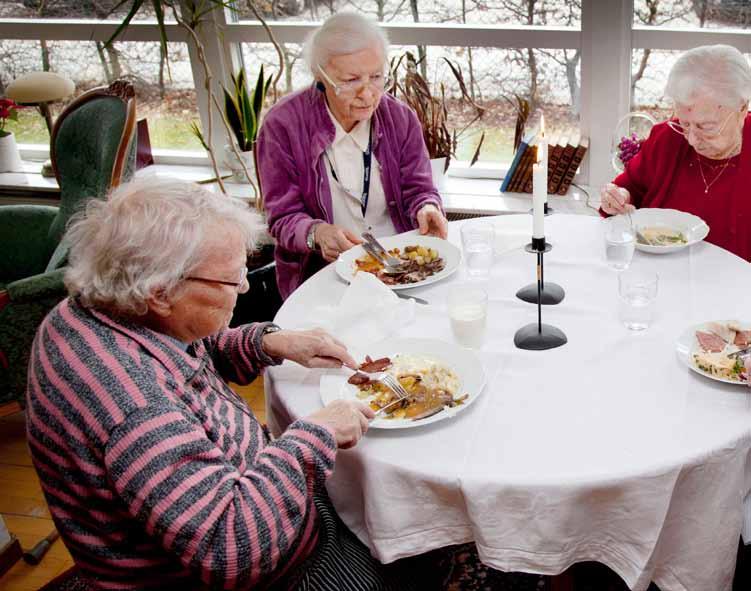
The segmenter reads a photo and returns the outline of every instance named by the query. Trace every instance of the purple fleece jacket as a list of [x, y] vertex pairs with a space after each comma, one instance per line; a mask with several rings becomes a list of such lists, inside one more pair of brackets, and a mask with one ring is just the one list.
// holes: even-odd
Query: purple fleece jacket
[[[324, 93], [313, 86], [286, 96], [268, 112], [258, 136], [256, 149], [259, 175], [270, 232], [277, 242], [275, 250], [277, 281], [281, 296], [285, 299], [306, 279], [326, 264], [318, 252], [311, 252], [306, 245], [307, 234], [315, 219], [333, 223], [332, 199], [326, 171], [324, 153], [335, 137], [335, 128], [327, 112]], [[416, 214], [423, 205], [430, 202], [442, 209], [441, 197], [433, 185], [430, 163], [418, 119], [411, 109], [390, 95], [384, 94], [374, 114], [373, 151], [381, 169], [381, 179], [390, 216], [398, 234], [416, 228]]]

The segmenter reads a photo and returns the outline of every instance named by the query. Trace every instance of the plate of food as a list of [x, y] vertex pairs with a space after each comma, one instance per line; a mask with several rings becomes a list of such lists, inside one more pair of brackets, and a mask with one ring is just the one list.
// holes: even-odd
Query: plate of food
[[700, 217], [681, 211], [672, 209], [645, 208], [635, 210], [631, 215], [636, 233], [636, 249], [645, 252], [656, 254], [662, 254], [675, 252], [704, 240], [709, 232], [709, 227]]
[[728, 320], [722, 320], [702, 323], [691, 327], [684, 332], [678, 340], [676, 349], [679, 358], [692, 370], [711, 379], [725, 383], [746, 385], [748, 380], [743, 357], [737, 353], [751, 347], [751, 323]]
[[[321, 377], [320, 385], [322, 402], [327, 404], [337, 399], [350, 399], [363, 401], [376, 411], [385, 408], [371, 423], [370, 428], [391, 429], [413, 428], [454, 417], [472, 404], [482, 392], [485, 384], [485, 374], [481, 361], [473, 351], [453, 344], [431, 339], [404, 339], [400, 338], [383, 341], [370, 346], [367, 354], [361, 355], [362, 363], [357, 373], [345, 368], [330, 371]], [[398, 396], [379, 381], [373, 381], [368, 376], [374, 372], [385, 372], [396, 378], [409, 395], [403, 402], [397, 402]]]
[[399, 235], [379, 238], [379, 241], [391, 255], [405, 262], [405, 272], [400, 274], [389, 274], [384, 272], [383, 265], [370, 255], [359, 245], [341, 254], [335, 264], [336, 273], [349, 283], [357, 273], [364, 272], [372, 273], [392, 289], [399, 290], [427, 285], [446, 278], [458, 269], [461, 259], [461, 250], [446, 240], [430, 236], [419, 235], [416, 231]]

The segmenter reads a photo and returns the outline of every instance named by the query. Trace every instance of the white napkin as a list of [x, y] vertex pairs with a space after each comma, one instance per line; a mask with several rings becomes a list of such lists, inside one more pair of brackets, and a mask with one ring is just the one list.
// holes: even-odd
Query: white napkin
[[401, 328], [413, 322], [415, 317], [415, 301], [399, 299], [395, 293], [372, 274], [362, 272], [356, 274], [341, 299], [337, 306], [320, 306], [315, 309], [313, 316], [315, 323], [328, 331], [346, 345], [349, 349], [362, 350], [365, 345], [383, 340]]

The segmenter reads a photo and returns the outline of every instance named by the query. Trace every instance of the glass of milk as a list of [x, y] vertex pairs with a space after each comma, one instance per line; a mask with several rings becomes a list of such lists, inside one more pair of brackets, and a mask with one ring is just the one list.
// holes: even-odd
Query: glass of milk
[[495, 239], [495, 234], [493, 225], [487, 222], [470, 221], [463, 224], [460, 230], [464, 260], [469, 277], [483, 279], [488, 277], [493, 263], [493, 250]]
[[454, 337], [463, 346], [473, 348], [480, 348], [484, 342], [487, 320], [487, 308], [488, 296], [485, 290], [475, 284], [466, 283], [454, 286], [450, 289], [448, 297], [448, 312]]

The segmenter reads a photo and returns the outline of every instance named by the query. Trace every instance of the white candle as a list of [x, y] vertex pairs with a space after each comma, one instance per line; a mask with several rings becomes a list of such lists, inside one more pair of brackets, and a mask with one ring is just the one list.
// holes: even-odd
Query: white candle
[[547, 169], [538, 158], [538, 162], [533, 165], [533, 238], [544, 238], [544, 209], [547, 193]]
[[[545, 172], [547, 181], [548, 161], [548, 147], [545, 135], [545, 127], [544, 114], [541, 114], [541, 137], [538, 145], [538, 149], [540, 156], [538, 160]], [[547, 188], [545, 188], [544, 203], [547, 203]]]

